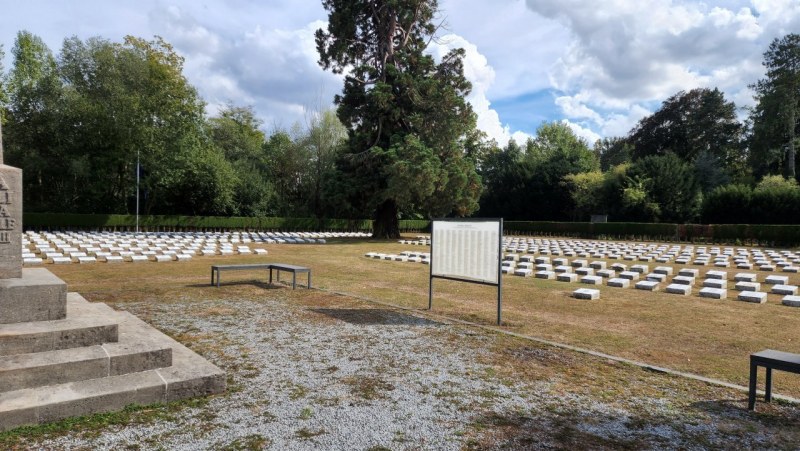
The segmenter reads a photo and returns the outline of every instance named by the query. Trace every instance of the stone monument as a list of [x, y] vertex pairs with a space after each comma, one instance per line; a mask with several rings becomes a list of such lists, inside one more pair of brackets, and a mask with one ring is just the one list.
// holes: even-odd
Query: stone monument
[[102, 303], [90, 303], [77, 293], [68, 293], [66, 283], [44, 268], [22, 268], [22, 170], [3, 165], [2, 138], [0, 134], [0, 432], [20, 426], [44, 423], [68, 417], [121, 409], [130, 404], [151, 404], [222, 392], [225, 388], [225, 373], [197, 354], [130, 314], [116, 311]]

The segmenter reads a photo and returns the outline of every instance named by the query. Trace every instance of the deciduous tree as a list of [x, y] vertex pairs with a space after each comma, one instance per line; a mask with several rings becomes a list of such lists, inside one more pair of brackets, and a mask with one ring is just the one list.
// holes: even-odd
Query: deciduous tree
[[652, 155], [661, 155], [672, 152], [686, 162], [693, 162], [701, 152], [706, 152], [716, 157], [728, 167], [733, 165], [741, 156], [740, 142], [742, 125], [737, 121], [735, 104], [725, 100], [722, 92], [717, 89], [698, 88], [687, 92], [681, 91], [664, 101], [660, 109], [653, 114], [642, 119], [631, 132], [627, 140], [633, 147], [633, 159], [639, 159]]

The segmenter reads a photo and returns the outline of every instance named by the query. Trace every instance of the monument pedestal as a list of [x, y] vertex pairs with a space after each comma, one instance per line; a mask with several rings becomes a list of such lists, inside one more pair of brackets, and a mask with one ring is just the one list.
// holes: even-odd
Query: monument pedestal
[[22, 269], [21, 248], [22, 213], [21, 171], [3, 165], [0, 152], [0, 432], [24, 425], [39, 424], [69, 417], [123, 409], [128, 404], [149, 404], [224, 392], [226, 383], [225, 373], [202, 357], [130, 314], [116, 311], [103, 303], [90, 303], [76, 293], [68, 293], [66, 283], [46, 269]]
[[224, 392], [226, 383], [225, 373], [199, 355], [127, 312], [118, 312], [103, 303], [90, 303], [77, 293], [66, 293], [66, 284], [46, 269], [24, 269], [22, 278], [0, 280], [6, 289], [0, 292], [0, 305], [13, 307], [15, 301], [26, 299], [26, 293], [38, 300], [19, 317], [62, 316], [58, 319], [10, 322], [0, 324], [0, 432], [24, 425], [39, 424], [69, 417], [123, 409], [126, 405], [159, 403]]
[[38, 269], [23, 269], [21, 278], [0, 279], [0, 324], [63, 319], [66, 315], [66, 304], [67, 284], [46, 269], [36, 268]]

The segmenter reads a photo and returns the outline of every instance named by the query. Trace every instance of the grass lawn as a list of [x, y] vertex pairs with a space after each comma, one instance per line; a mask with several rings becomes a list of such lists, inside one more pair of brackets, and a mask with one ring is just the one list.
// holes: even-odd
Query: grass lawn
[[[656, 365], [716, 378], [747, 386], [749, 354], [767, 348], [800, 353], [800, 309], [780, 305], [780, 295], [770, 294], [766, 305], [735, 301], [732, 278], [738, 270], [728, 268], [729, 300], [715, 300], [698, 297], [700, 276], [691, 296], [601, 286], [600, 301], [582, 301], [571, 298], [571, 291], [585, 285], [505, 275], [503, 282], [503, 327], [511, 331], [587, 348]], [[225, 288], [209, 290], [210, 264], [281, 262], [312, 267], [314, 287], [356, 295], [413, 308], [427, 309], [429, 267], [423, 264], [376, 260], [363, 257], [367, 251], [398, 253], [405, 250], [428, 251], [428, 247], [401, 244], [391, 241], [359, 240], [333, 242], [323, 245], [270, 245], [268, 256], [198, 257], [187, 263], [47, 266], [68, 283], [71, 291], [78, 291], [91, 301], [122, 303], [130, 301], [174, 302], [225, 295]], [[435, 280], [434, 312], [452, 317], [492, 325], [496, 317], [495, 288], [472, 284]], [[222, 284], [235, 284], [255, 295], [264, 287], [251, 282], [265, 279], [264, 274], [249, 272], [225, 272]], [[773, 389], [778, 393], [800, 398], [800, 376], [777, 372]], [[674, 265], [675, 273], [683, 267], [700, 268], [701, 276], [708, 270], [721, 268]], [[788, 274], [790, 284], [800, 284], [800, 275]], [[763, 279], [768, 273], [754, 271]], [[668, 265], [650, 263], [650, 268]]]
[[[364, 298], [421, 309], [427, 308], [428, 265], [366, 259], [364, 253], [425, 249], [393, 242], [361, 240], [315, 245], [271, 245], [267, 256], [198, 257], [189, 262], [47, 266], [87, 299], [130, 311], [220, 366], [228, 375], [228, 388], [222, 395], [151, 406], [130, 406], [120, 412], [94, 415], [0, 433], [1, 449], [511, 449], [606, 449], [797, 448], [799, 406], [778, 400], [770, 404], [758, 402], [756, 414], [746, 411], [746, 393], [465, 325], [439, 317], [427, 319], [368, 301]], [[600, 301], [578, 301], [568, 295], [578, 285], [505, 275], [504, 286], [505, 330], [558, 341], [654, 364], [746, 384], [748, 353], [767, 347], [797, 352], [792, 327], [800, 310], [781, 306], [776, 296], [763, 305], [603, 287]], [[435, 313], [494, 326], [495, 292], [493, 287], [436, 280]], [[328, 291], [267, 287], [265, 272], [225, 272], [219, 288], [209, 286], [211, 264], [281, 262], [312, 267], [314, 286]], [[774, 384], [777, 393], [800, 397], [800, 376], [776, 372]]]

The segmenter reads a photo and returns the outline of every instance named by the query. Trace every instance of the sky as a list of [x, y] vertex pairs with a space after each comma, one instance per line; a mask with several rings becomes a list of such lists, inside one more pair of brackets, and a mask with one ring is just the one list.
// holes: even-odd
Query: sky
[[[478, 116], [478, 127], [503, 146], [511, 137], [522, 143], [544, 122], [563, 121], [590, 144], [602, 137], [625, 136], [640, 119], [656, 111], [664, 100], [682, 90], [717, 87], [737, 105], [741, 119], [754, 101], [748, 85], [763, 77], [762, 55], [772, 40], [800, 30], [800, 0], [439, 0], [441, 29], [429, 50], [434, 55], [443, 55], [449, 48], [460, 47], [466, 49], [465, 74], [474, 86], [468, 98]], [[50, 0], [0, 1], [0, 41], [6, 53], [4, 68], [11, 67], [11, 51], [17, 31], [26, 30], [40, 36], [56, 55], [66, 37], [77, 36], [82, 39], [98, 36], [120, 42], [126, 34], [144, 38], [163, 36], [185, 59], [184, 73], [206, 102], [209, 116], [228, 104], [252, 106], [268, 131], [302, 122], [312, 112], [333, 106], [333, 96], [342, 90], [342, 78], [318, 67], [313, 31], [327, 26], [327, 14], [319, 0]]]

